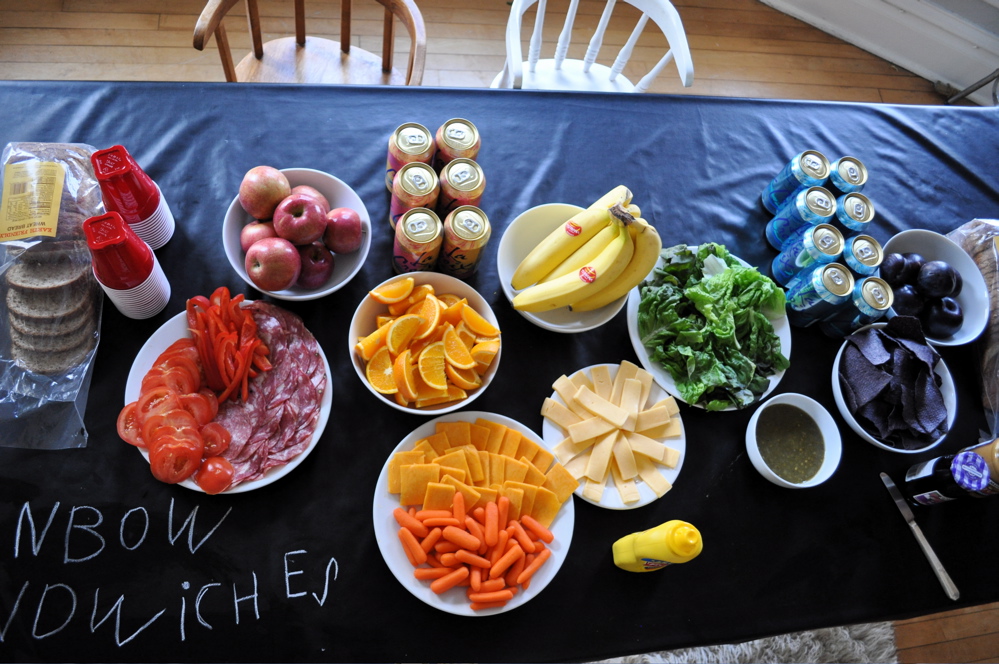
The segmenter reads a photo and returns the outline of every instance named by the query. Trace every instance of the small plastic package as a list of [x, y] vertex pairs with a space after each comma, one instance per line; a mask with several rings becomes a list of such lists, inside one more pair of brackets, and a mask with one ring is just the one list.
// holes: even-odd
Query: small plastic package
[[5, 304], [0, 310], [0, 446], [36, 449], [83, 448], [87, 442], [84, 414], [99, 336], [103, 299], [93, 272], [90, 253], [83, 230], [84, 220], [104, 212], [101, 193], [90, 159], [96, 148], [82, 144], [20, 142], [7, 144], [0, 158], [0, 296]]

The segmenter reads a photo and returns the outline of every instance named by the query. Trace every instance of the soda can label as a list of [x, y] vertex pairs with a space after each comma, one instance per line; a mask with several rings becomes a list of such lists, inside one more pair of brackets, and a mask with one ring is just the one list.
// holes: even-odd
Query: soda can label
[[435, 142], [429, 130], [421, 124], [415, 123], [407, 123], [398, 127], [389, 138], [386, 168], [386, 188], [391, 191], [395, 175], [406, 163], [419, 162], [431, 165], [436, 149]]
[[849, 268], [859, 275], [868, 276], [876, 273], [883, 259], [883, 249], [876, 239], [868, 235], [857, 235], [846, 239], [843, 250], [843, 259]]
[[846, 156], [837, 160], [830, 165], [828, 184], [836, 190], [842, 193], [850, 193], [862, 191], [868, 179], [868, 173], [865, 165], [858, 158]]
[[818, 265], [802, 272], [788, 284], [786, 295], [786, 311], [789, 323], [799, 327], [807, 327], [826, 318], [850, 298], [855, 282], [851, 273], [844, 265], [834, 262]]
[[396, 273], [433, 270], [436, 266], [442, 242], [442, 223], [432, 210], [424, 208], [414, 208], [403, 214], [396, 223], [393, 251], [393, 267]]
[[823, 184], [829, 176], [830, 169], [828, 159], [820, 152], [813, 150], [807, 150], [797, 155], [787, 163], [767, 186], [762, 194], [762, 201], [764, 206], [770, 213], [775, 214], [786, 201], [794, 196], [802, 189]]
[[776, 249], [783, 250], [783, 245], [797, 230], [806, 225], [814, 225], [826, 222], [835, 215], [836, 203], [829, 191], [822, 187], [817, 186], [805, 189], [789, 200], [778, 210], [776, 215], [767, 225], [766, 234], [768, 241]]
[[870, 200], [862, 194], [856, 193], [841, 194], [836, 200], [836, 211], [835, 215], [836, 225], [847, 232], [860, 233], [865, 232], [872, 222], [875, 215], [875, 209]]
[[485, 175], [479, 164], [469, 159], [463, 158], [457, 158], [445, 166], [440, 172], [440, 193], [437, 205], [438, 216], [444, 218], [458, 207], [467, 205], [479, 207], [486, 183]]
[[393, 183], [390, 205], [390, 224], [394, 229], [397, 224], [398, 219], [408, 210], [421, 207], [432, 209], [436, 206], [439, 194], [439, 180], [435, 171], [429, 165], [419, 162], [413, 162], [403, 166], [396, 174]]
[[456, 208], [445, 219], [443, 223], [444, 238], [438, 262], [438, 269], [442, 272], [461, 279], [469, 278], [475, 273], [484, 249], [491, 237], [491, 228], [487, 215], [480, 209], [470, 205]]
[[772, 276], [780, 285], [787, 285], [794, 276], [805, 269], [821, 263], [829, 263], [838, 259], [842, 253], [844, 242], [842, 235], [835, 227], [828, 224], [821, 224], [814, 226], [805, 226], [785, 243], [785, 247], [772, 262]]
[[439, 127], [435, 135], [437, 150], [434, 162], [435, 169], [439, 171], [446, 165], [456, 158], [465, 158], [474, 160], [477, 156], [481, 143], [478, 130], [472, 122], [462, 118], [452, 118]]

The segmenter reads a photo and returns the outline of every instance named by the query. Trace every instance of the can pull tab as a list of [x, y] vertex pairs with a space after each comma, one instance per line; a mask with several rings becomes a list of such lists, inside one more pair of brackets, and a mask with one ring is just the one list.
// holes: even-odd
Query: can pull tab
[[145, 242], [141, 240], [117, 212], [109, 212], [105, 214], [87, 219], [83, 225], [84, 232], [91, 255], [95, 276], [104, 286], [117, 290], [126, 290], [140, 285], [149, 277], [153, 270], [154, 262], [153, 252]]

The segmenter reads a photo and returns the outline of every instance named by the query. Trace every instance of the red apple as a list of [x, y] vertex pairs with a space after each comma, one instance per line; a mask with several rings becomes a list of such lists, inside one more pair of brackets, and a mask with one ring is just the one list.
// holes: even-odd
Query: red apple
[[340, 207], [330, 211], [326, 217], [326, 226], [323, 238], [325, 244], [332, 252], [340, 254], [346, 254], [355, 252], [360, 248], [362, 240], [362, 223], [358, 212], [350, 208]]
[[324, 285], [333, 273], [334, 267], [334, 256], [321, 241], [315, 241], [309, 245], [297, 247], [301, 260], [301, 270], [296, 285], [302, 288], [310, 290], [316, 289]]
[[240, 242], [242, 250], [245, 252], [256, 242], [267, 237], [276, 237], [276, 232], [274, 229], [273, 222], [267, 222], [253, 221], [242, 228], [240, 235]]
[[270, 219], [277, 205], [291, 193], [291, 188], [286, 176], [281, 171], [269, 166], [261, 165], [250, 169], [244, 176], [239, 187], [239, 201], [244, 210], [256, 219]]
[[290, 287], [296, 282], [301, 271], [301, 258], [297, 249], [290, 241], [277, 237], [263, 238], [253, 244], [247, 251], [244, 264], [247, 273], [255, 286], [264, 291], [279, 291]]
[[290, 195], [280, 202], [274, 212], [273, 218], [274, 226], [277, 235], [297, 245], [307, 245], [322, 238], [327, 226], [326, 214], [320, 202], [308, 195], [299, 193]]
[[297, 185], [291, 189], [291, 194], [302, 193], [311, 196], [320, 202], [324, 209], [324, 213], [328, 213], [330, 209], [330, 204], [328, 200], [320, 191], [313, 187], [308, 185]]

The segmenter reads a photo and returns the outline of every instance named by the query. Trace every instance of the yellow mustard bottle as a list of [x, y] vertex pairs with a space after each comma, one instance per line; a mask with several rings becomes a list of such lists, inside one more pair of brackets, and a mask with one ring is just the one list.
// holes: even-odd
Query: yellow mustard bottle
[[646, 572], [658, 570], [669, 565], [688, 562], [698, 556], [702, 552], [703, 544], [699, 531], [692, 524], [679, 520], [672, 520], [648, 530], [630, 534], [617, 540], [612, 547], [614, 564], [622, 569], [632, 572]]

